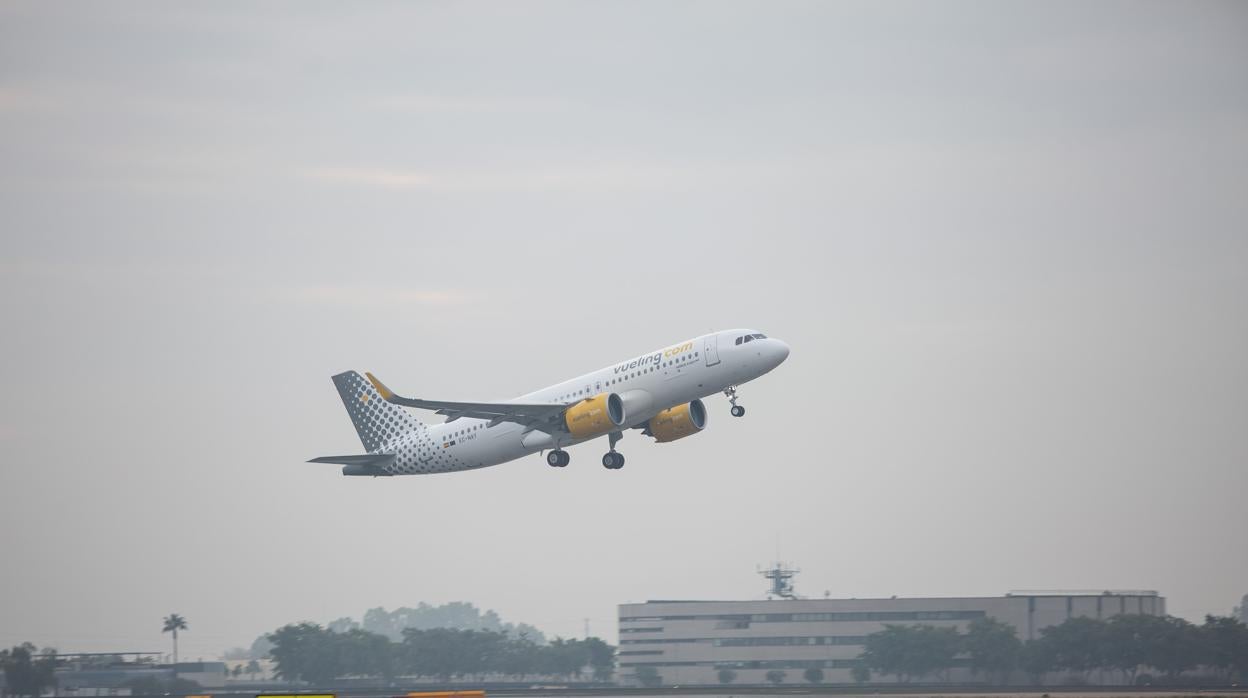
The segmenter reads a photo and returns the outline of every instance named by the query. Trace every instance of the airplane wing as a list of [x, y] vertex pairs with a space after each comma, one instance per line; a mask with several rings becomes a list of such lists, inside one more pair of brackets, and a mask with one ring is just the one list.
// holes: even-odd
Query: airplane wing
[[410, 407], [431, 410], [438, 414], [448, 416], [448, 422], [462, 417], [491, 420], [490, 426], [503, 422], [512, 422], [526, 426], [529, 430], [545, 428], [558, 424], [558, 418], [569, 405], [564, 403], [489, 403], [444, 401], [402, 397], [394, 393], [369, 372], [366, 376], [377, 391], [387, 402]]

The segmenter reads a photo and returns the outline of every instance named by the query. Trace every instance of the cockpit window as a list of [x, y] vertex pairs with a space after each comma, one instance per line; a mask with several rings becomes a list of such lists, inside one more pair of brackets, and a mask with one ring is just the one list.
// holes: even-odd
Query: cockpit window
[[756, 339], [766, 339], [766, 335], [759, 333], [761, 334], [756, 334], [750, 335], [751, 338]]
[[744, 337], [744, 342], [748, 342], [752, 341], [755, 337], [755, 335], [748, 335]]
[[744, 339], [743, 335], [736, 338], [735, 343], [737, 345], [741, 345]]

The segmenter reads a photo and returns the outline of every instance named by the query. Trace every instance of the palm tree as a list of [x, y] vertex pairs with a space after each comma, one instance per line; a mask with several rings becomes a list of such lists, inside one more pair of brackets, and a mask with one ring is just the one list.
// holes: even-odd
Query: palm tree
[[178, 631], [189, 629], [185, 618], [177, 614], [171, 614], [164, 618], [163, 632], [172, 632], [173, 644], [173, 656], [175, 666], [178, 662], [178, 651], [177, 647]]

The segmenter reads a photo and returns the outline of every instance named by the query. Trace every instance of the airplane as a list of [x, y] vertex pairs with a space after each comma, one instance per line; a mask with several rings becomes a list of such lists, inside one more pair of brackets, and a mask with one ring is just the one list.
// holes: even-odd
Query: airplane
[[[504, 402], [456, 402], [402, 397], [391, 390], [370, 373], [346, 372], [331, 376], [367, 454], [317, 457], [308, 462], [340, 464], [344, 476], [388, 476], [455, 472], [490, 467], [542, 451], [550, 467], [566, 467], [571, 459], [565, 448], [604, 436], [608, 437], [609, 449], [602, 459], [603, 466], [613, 471], [623, 467], [625, 459], [615, 448], [626, 430], [636, 429], [664, 444], [705, 430], [709, 418], [702, 398], [722, 392], [729, 400], [733, 417], [743, 417], [746, 409], [738, 403], [737, 387], [772, 371], [790, 355], [788, 344], [754, 330], [740, 329], [712, 333], [629, 358], [610, 366]], [[404, 407], [423, 409], [448, 417], [443, 424], [427, 424], [414, 418]]]

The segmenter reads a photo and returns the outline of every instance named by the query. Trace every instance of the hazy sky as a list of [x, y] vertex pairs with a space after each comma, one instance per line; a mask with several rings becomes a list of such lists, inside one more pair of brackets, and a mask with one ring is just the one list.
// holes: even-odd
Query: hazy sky
[[[1158, 589], [1178, 616], [1229, 612], [1248, 586], [1248, 7], [1241, 2], [1127, 3], [8, 3], [0, 4], [0, 378], [0, 646], [27, 640], [69, 651], [166, 649], [160, 617], [184, 614], [183, 657], [210, 656], [289, 621], [359, 617], [366, 608], [466, 600], [552, 634], [615, 633], [616, 604], [655, 598], [758, 598], [765, 587], [753, 570], [777, 555], [802, 567], [797, 589], [812, 596], [997, 595], [1012, 589]], [[389, 479], [348, 478], [307, 458], [362, 450], [328, 376], [347, 369], [371, 370], [400, 392], [444, 400], [507, 398], [715, 328], [755, 327], [792, 345], [789, 362], [741, 391], [749, 416], [732, 420], [723, 397], [710, 398], [711, 427], [698, 437], [659, 446], [633, 432], [621, 443], [626, 469], [602, 469], [599, 443], [572, 448], [572, 467], [552, 470], [537, 456], [479, 472]]]

